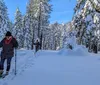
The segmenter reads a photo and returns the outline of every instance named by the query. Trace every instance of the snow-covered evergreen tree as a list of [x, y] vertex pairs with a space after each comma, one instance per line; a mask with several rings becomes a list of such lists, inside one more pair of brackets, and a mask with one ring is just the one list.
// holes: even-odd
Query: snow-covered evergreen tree
[[15, 20], [13, 32], [14, 35], [18, 41], [19, 45], [19, 48], [22, 48], [23, 44], [23, 41], [22, 40], [24, 35], [23, 34], [22, 20], [22, 15], [18, 7], [15, 14]]
[[[47, 40], [45, 40], [46, 39], [46, 35], [47, 33], [46, 32], [48, 31], [48, 26], [49, 26], [49, 18], [50, 18], [51, 6], [49, 3], [50, 0], [37, 0], [37, 3], [36, 0], [35, 1], [36, 2], [36, 7], [37, 7], [36, 14], [35, 14], [37, 19], [37, 22], [38, 22], [38, 26], [37, 26], [38, 28], [37, 29], [38, 34], [37, 37], [39, 37], [40, 38], [41, 43], [45, 43], [45, 41], [47, 41]], [[42, 38], [41, 38], [41, 35], [42, 35]], [[45, 41], [44, 40], [45, 40]]]
[[8, 25], [7, 25], [10, 32], [13, 33], [13, 29], [14, 23], [13, 25], [12, 21], [9, 20], [8, 23]]
[[58, 24], [57, 22], [53, 24], [52, 24], [48, 27], [50, 27], [48, 34], [48, 39], [49, 37], [48, 42], [49, 42], [48, 45], [50, 46], [47, 46], [53, 50], [56, 50], [60, 48], [61, 48], [61, 44], [62, 32], [61, 24]]
[[62, 31], [63, 29], [62, 34], [62, 42], [63, 42], [62, 46], [63, 48], [72, 49], [76, 46], [76, 36], [75, 38], [76, 33], [74, 29], [73, 28], [73, 21], [69, 22], [65, 24], [63, 24], [63, 28]]
[[8, 25], [9, 18], [8, 17], [7, 8], [4, 2], [4, 0], [0, 0], [0, 40], [3, 38], [7, 30], [9, 30]]
[[29, 4], [28, 2], [27, 6], [26, 10], [27, 8], [26, 13], [24, 19], [24, 28], [25, 40], [25, 44], [24, 42], [25, 48], [32, 49], [33, 49], [33, 46], [35, 33], [37, 33], [35, 29], [36, 29], [37, 25], [37, 22], [35, 16], [35, 9], [36, 11], [34, 0], [29, 0]]
[[100, 2], [99, 4], [98, 0], [92, 0], [94, 1], [90, 0], [78, 0], [77, 3], [76, 7], [75, 8], [75, 15], [74, 20], [75, 28], [77, 32], [77, 36], [78, 42], [79, 44], [83, 44], [87, 46], [87, 48], [88, 46], [90, 50], [93, 49], [94, 49], [93, 46], [94, 43], [96, 47], [97, 44], [98, 42], [99, 37], [98, 39], [99, 35], [98, 35], [100, 28], [99, 30], [100, 25], [99, 27], [100, 20], [99, 22], [100, 18], [100, 12], [99, 7], [100, 9]]
[[[42, 45], [42, 42], [45, 42], [43, 38], [47, 37], [43, 35], [47, 35], [44, 33], [46, 33], [46, 29], [47, 29], [49, 25], [49, 21], [48, 21], [50, 16], [51, 15], [49, 15], [51, 10], [51, 6], [49, 4], [49, 0], [29, 0], [29, 2], [27, 6], [27, 11], [25, 17], [26, 17], [25, 20], [25, 27], [26, 31], [25, 38], [25, 44], [26, 46], [24, 47], [31, 49], [29, 48], [33, 49], [33, 43], [35, 42], [36, 38], [39, 38], [41, 42]], [[42, 39], [41, 37], [42, 35]]]

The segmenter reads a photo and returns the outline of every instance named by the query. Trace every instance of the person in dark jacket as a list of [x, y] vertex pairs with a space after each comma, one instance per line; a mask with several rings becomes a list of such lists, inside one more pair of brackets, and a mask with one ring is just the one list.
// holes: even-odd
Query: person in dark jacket
[[36, 40], [36, 43], [33, 44], [37, 47], [35, 47], [36, 51], [36, 52], [40, 49], [40, 45], [41, 45], [39, 41], [40, 40]]
[[7, 65], [6, 74], [8, 74], [10, 69], [11, 64], [11, 60], [14, 55], [14, 48], [17, 48], [18, 47], [18, 43], [16, 39], [12, 36], [11, 32], [7, 31], [7, 32], [4, 39], [0, 42], [0, 47], [2, 47], [1, 55], [0, 58], [1, 56], [0, 67], [0, 75], [4, 74], [3, 73], [4, 67], [4, 63], [7, 58]]

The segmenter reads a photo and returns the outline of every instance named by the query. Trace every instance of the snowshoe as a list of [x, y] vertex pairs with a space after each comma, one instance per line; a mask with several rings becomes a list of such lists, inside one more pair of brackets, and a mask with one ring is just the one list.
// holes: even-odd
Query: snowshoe
[[1, 78], [5, 78], [8, 74], [3, 74]]
[[9, 73], [7, 70], [6, 73], [2, 75], [2, 78], [5, 78]]

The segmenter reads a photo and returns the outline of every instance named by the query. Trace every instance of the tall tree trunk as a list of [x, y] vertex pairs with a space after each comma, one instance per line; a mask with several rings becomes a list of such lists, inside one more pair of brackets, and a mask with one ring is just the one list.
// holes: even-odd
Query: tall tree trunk
[[43, 36], [41, 32], [40, 43], [40, 49], [42, 49], [42, 40]]
[[34, 29], [33, 32], [33, 36], [32, 41], [31, 50], [35, 49], [34, 48]]

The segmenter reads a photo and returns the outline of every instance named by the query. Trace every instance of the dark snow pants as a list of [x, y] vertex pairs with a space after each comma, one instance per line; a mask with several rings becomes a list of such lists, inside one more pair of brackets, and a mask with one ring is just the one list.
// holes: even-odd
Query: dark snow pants
[[[9, 71], [11, 66], [11, 61], [12, 57], [8, 57], [10, 58], [7, 58], [7, 67], [6, 71]], [[3, 70], [4, 68], [4, 63], [6, 59], [5, 58], [1, 58], [0, 66], [0, 70]]]

